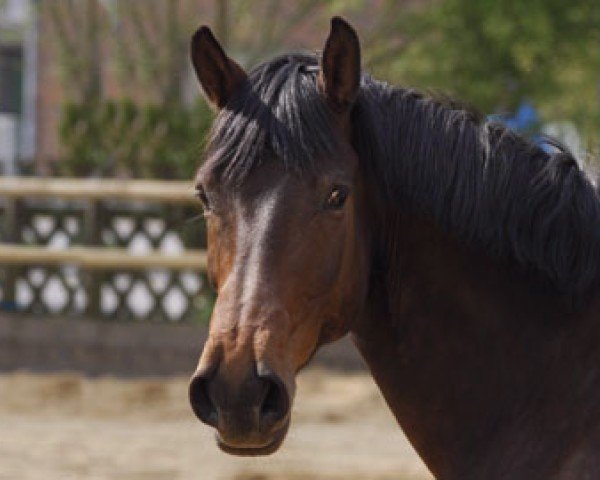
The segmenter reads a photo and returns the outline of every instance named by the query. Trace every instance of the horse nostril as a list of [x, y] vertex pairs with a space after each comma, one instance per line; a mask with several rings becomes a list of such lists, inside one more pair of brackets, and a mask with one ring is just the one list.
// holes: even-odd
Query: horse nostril
[[203, 422], [214, 427], [217, 427], [218, 417], [217, 409], [210, 397], [209, 388], [210, 378], [202, 375], [197, 375], [192, 378], [189, 388], [189, 398], [192, 409], [198, 418]]
[[289, 405], [289, 401], [287, 391], [282, 381], [276, 376], [271, 374], [260, 378], [266, 383], [266, 392], [260, 408], [261, 425], [267, 428], [271, 427], [288, 415]]

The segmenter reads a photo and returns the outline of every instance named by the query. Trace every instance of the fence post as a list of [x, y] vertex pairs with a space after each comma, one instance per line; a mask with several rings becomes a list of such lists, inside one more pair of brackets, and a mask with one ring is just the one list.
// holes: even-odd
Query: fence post
[[[5, 215], [6, 241], [10, 243], [19, 243], [21, 239], [21, 226], [19, 220], [22, 216], [20, 212], [22, 208], [22, 204], [20, 200], [16, 198], [7, 198], [5, 206]], [[16, 294], [16, 283], [19, 271], [18, 267], [10, 266], [6, 268], [6, 282], [4, 288], [4, 298], [1, 306], [3, 310], [10, 311], [17, 311]]]
[[[101, 238], [102, 228], [102, 214], [100, 201], [96, 200], [89, 200], [84, 211], [83, 228], [83, 240], [85, 245], [92, 246], [97, 246], [102, 244]], [[91, 316], [101, 316], [101, 292], [102, 276], [100, 272], [92, 270], [84, 272], [84, 279], [87, 295], [87, 300], [86, 313]]]

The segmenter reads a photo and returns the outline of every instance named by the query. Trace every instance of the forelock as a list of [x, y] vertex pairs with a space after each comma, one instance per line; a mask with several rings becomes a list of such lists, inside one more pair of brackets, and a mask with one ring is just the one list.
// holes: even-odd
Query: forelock
[[239, 183], [245, 179], [252, 169], [267, 159], [281, 161], [286, 169], [299, 173], [315, 169], [314, 160], [327, 155], [332, 155], [339, 149], [339, 137], [334, 128], [332, 115], [317, 86], [318, 58], [314, 55], [296, 55], [281, 56], [260, 65], [250, 72], [248, 81], [221, 111], [215, 120], [208, 145], [207, 154], [220, 177], [226, 182]]

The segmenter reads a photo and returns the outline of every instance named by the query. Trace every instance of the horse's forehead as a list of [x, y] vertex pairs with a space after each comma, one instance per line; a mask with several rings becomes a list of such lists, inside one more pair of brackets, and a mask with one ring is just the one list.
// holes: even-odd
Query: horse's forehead
[[323, 158], [315, 160], [316, 164], [311, 168], [307, 168], [303, 170], [297, 170], [286, 166], [280, 159], [270, 158], [251, 170], [240, 186], [240, 194], [249, 199], [256, 197], [263, 197], [267, 194], [272, 194], [281, 199], [292, 201], [287, 197], [292, 197], [301, 202], [305, 199], [311, 200], [314, 193], [333, 184], [351, 184], [354, 180], [355, 171], [353, 163], [337, 158]]
[[336, 155], [320, 157], [312, 160], [311, 164], [300, 166], [287, 165], [284, 160], [266, 152], [260, 161], [252, 162], [253, 166], [240, 177], [228, 177], [227, 172], [227, 167], [220, 163], [218, 158], [208, 158], [196, 175], [196, 182], [211, 190], [215, 190], [244, 202], [251, 202], [255, 199], [264, 199], [269, 192], [273, 192], [277, 196], [281, 198], [291, 195], [297, 197], [310, 197], [313, 192], [321, 187], [325, 188], [332, 184], [352, 184], [355, 180], [357, 160], [343, 148]]

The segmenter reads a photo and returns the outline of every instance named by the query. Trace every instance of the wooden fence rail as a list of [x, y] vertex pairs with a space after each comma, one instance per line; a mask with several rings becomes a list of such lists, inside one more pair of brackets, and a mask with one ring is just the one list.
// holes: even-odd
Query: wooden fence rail
[[181, 204], [191, 204], [195, 202], [193, 186], [192, 182], [182, 181], [121, 180], [111, 179], [76, 179], [21, 177], [0, 177], [0, 198], [17, 199], [47, 198], [68, 200], [77, 199], [91, 201], [121, 200], [176, 203]]
[[[101, 300], [101, 289], [111, 288], [117, 297], [121, 316], [135, 315], [130, 296], [135, 289], [146, 289], [155, 307], [141, 317], [157, 316], [165, 313], [167, 297], [177, 291], [187, 299], [188, 307], [183, 316], [192, 314], [195, 293], [184, 285], [181, 275], [192, 272], [202, 276], [206, 266], [206, 256], [203, 246], [202, 222], [195, 222], [193, 235], [188, 234], [187, 218], [197, 216], [192, 182], [174, 181], [0, 177], [0, 308], [18, 309], [16, 286], [20, 283], [28, 283], [33, 296], [30, 306], [32, 310], [44, 309], [44, 291], [49, 281], [60, 281], [71, 299], [59, 313], [67, 309], [76, 310], [74, 297], [85, 290], [86, 306], [80, 312], [89, 315], [107, 314]], [[158, 270], [168, 272], [168, 285], [161, 290], [156, 288], [149, 272]], [[69, 284], [64, 267], [75, 267], [81, 271], [79, 286]], [[168, 240], [182, 243], [176, 253], [164, 248]], [[44, 279], [36, 281], [31, 280], [31, 270], [44, 270]], [[146, 244], [140, 253], [133, 244], [141, 239]], [[123, 274], [129, 275], [129, 287], [122, 289]], [[128, 230], [124, 235], [117, 222], [125, 223]], [[158, 230], [147, 228], [153, 221]]]
[[55, 250], [42, 247], [35, 247], [0, 243], [0, 265], [73, 265], [88, 270], [140, 270], [157, 269], [180, 270], [206, 270], [206, 255], [204, 250], [192, 250], [176, 255], [167, 255], [156, 252], [139, 255], [133, 255], [124, 249], [81, 247], [72, 247], [66, 250]]

